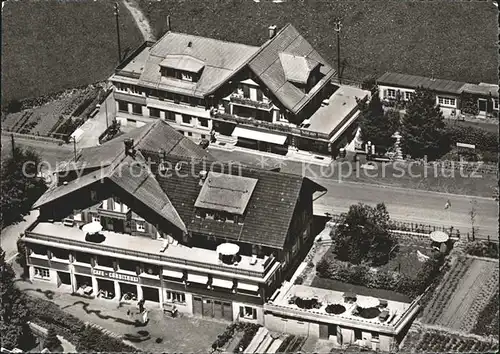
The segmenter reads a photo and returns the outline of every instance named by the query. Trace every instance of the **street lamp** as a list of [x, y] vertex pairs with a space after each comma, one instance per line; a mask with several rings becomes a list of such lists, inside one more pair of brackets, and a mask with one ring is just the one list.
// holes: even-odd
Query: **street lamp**
[[337, 75], [338, 75], [339, 84], [341, 84], [341, 78], [340, 59], [340, 33], [342, 26], [341, 20], [340, 19], [336, 19], [334, 23], [334, 31], [336, 32], [337, 36], [337, 63], [338, 71]]

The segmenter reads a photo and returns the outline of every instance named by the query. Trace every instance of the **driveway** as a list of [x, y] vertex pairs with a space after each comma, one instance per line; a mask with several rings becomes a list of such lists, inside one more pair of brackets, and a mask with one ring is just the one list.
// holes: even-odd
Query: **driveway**
[[23, 233], [27, 227], [31, 224], [38, 218], [39, 213], [38, 209], [30, 212], [30, 214], [26, 215], [23, 221], [13, 225], [8, 226], [1, 231], [1, 244], [2, 248], [5, 252], [5, 258], [8, 263], [13, 260], [17, 254], [17, 241], [20, 237], [20, 233]]

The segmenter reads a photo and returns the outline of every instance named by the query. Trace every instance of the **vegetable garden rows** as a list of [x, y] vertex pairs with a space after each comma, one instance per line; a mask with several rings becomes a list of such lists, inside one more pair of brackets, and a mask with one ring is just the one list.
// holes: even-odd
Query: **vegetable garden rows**
[[442, 352], [440, 353], [453, 352], [475, 352], [479, 353], [494, 352], [498, 352], [498, 342], [493, 342], [481, 341], [471, 338], [461, 337], [447, 333], [435, 331], [431, 331], [420, 334], [422, 335], [416, 337], [419, 343], [412, 343], [408, 342], [404, 344], [407, 349], [416, 349], [416, 352], [430, 352], [435, 353]]
[[465, 257], [460, 257], [452, 267], [445, 278], [446, 281], [437, 289], [423, 313], [422, 322], [431, 324], [435, 324], [468, 333], [472, 332], [476, 326], [483, 309], [487, 306], [498, 287], [498, 263]]

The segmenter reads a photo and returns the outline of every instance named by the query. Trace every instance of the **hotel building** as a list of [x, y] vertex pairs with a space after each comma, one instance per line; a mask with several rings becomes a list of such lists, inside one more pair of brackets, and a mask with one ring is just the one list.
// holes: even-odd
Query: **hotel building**
[[[156, 120], [99, 146], [83, 149], [77, 157], [57, 173], [57, 182], [33, 205], [40, 210], [39, 218], [26, 229], [22, 238], [26, 245], [30, 281], [46, 282], [83, 296], [110, 298], [102, 301], [129, 301], [146, 299], [146, 306], [174, 304], [180, 312], [229, 320], [246, 320], [264, 324], [263, 304], [281, 284], [285, 276], [294, 270], [313, 242], [311, 233], [313, 193], [325, 189], [308, 179], [294, 175], [214, 162], [206, 151], [177, 132], [162, 120]], [[89, 223], [102, 225], [102, 231], [95, 234], [84, 232]], [[229, 242], [237, 250], [230, 254], [223, 249]]]
[[121, 63], [109, 80], [113, 85], [117, 111], [117, 119], [122, 125], [131, 124], [138, 126], [153, 120], [162, 119], [186, 136], [196, 141], [207, 139], [226, 145], [233, 145], [286, 155], [290, 151], [307, 151], [327, 155], [334, 154], [352, 139], [359, 114], [358, 100], [368, 99], [369, 92], [358, 88], [332, 84], [336, 72], [293, 26], [289, 24], [279, 30], [274, 26], [269, 27], [269, 39], [259, 47], [251, 46], [169, 31], [156, 42], [146, 42]]

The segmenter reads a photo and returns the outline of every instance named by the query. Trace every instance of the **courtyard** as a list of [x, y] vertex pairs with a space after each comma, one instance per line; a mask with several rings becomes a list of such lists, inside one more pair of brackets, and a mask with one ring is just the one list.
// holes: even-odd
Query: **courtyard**
[[[180, 315], [174, 318], [163, 314], [160, 308], [146, 303], [149, 321], [144, 325], [137, 323], [134, 317], [127, 314], [129, 310], [132, 312], [137, 311], [136, 304], [119, 306], [117, 302], [100, 299], [90, 299], [70, 294], [67, 289], [61, 287], [58, 289], [52, 286], [39, 283], [33, 284], [23, 280], [18, 280], [17, 284], [21, 290], [31, 297], [36, 297], [51, 301], [63, 310], [84, 322], [93, 323], [119, 337], [128, 338], [132, 345], [146, 352], [172, 352], [195, 353], [206, 353], [210, 351], [211, 345], [218, 335], [224, 331], [229, 322], [205, 319], [195, 317]], [[192, 340], [195, 335], [197, 340]]]

